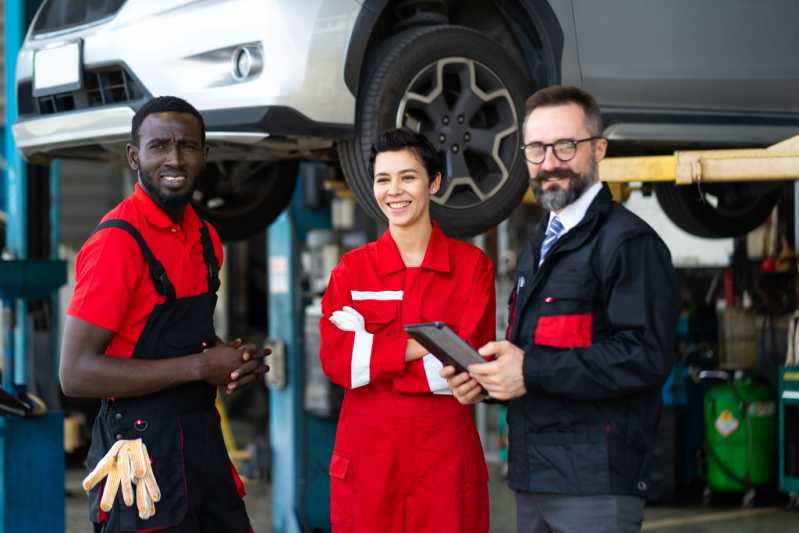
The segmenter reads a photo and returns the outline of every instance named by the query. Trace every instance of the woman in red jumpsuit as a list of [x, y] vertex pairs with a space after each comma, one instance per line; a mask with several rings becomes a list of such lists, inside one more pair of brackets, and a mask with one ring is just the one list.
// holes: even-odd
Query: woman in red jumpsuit
[[340, 415], [335, 446], [331, 460], [331, 520], [334, 532], [375, 533], [427, 532], [446, 533], [488, 532], [487, 469], [470, 407], [457, 403], [439, 374], [442, 364], [402, 330], [405, 324], [443, 320], [476, 348], [495, 338], [495, 298], [493, 264], [477, 247], [447, 237], [430, 218], [429, 201], [441, 186], [440, 162], [434, 148], [423, 136], [408, 130], [391, 130], [382, 134], [373, 148], [370, 161], [375, 199], [388, 220], [388, 230], [376, 241], [345, 254], [332, 273], [322, 306], [320, 358], [327, 377], [347, 389]]

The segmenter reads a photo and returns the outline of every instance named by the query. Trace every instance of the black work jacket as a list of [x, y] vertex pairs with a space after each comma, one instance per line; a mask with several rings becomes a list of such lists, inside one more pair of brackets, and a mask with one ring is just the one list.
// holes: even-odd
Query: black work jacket
[[619, 494], [641, 494], [647, 489], [641, 473], [644, 458], [653, 443], [661, 408], [661, 387], [671, 367], [679, 298], [678, 283], [667, 246], [645, 222], [614, 201], [606, 185], [592, 202], [582, 221], [556, 241], [539, 268], [538, 264], [547, 218], [521, 256], [511, 301], [510, 341], [524, 350], [523, 374], [527, 393], [509, 403], [509, 485], [513, 490], [580, 495]]

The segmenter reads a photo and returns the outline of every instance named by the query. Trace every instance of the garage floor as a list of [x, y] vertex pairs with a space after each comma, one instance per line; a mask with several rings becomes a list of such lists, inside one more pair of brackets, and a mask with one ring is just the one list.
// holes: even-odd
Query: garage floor
[[[730, 506], [706, 508], [698, 507], [675, 508], [671, 507], [647, 508], [643, 531], [656, 531], [660, 533], [780, 533], [799, 532], [799, 512], [786, 511], [781, 507], [769, 507], [746, 510]], [[66, 501], [67, 533], [92, 533], [86, 518], [86, 500], [80, 487], [83, 470], [67, 470], [67, 497]], [[515, 506], [511, 491], [495, 476], [491, 481], [492, 519], [491, 533], [515, 533]], [[246, 501], [255, 533], [271, 533], [271, 523], [270, 485], [260, 482], [248, 483]]]

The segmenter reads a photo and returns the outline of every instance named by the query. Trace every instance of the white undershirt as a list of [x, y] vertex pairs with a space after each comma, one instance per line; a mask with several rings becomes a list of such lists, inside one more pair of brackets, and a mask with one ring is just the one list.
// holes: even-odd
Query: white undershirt
[[585, 215], [588, 208], [602, 188], [602, 182], [597, 181], [582, 193], [579, 198], [556, 213], [551, 211], [548, 221], [548, 225], [553, 216], [557, 216], [562, 224], [564, 229], [561, 236], [569, 231], [581, 222]]

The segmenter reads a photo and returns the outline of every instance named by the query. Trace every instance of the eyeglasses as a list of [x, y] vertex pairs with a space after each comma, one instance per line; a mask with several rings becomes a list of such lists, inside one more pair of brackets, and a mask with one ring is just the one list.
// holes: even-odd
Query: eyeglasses
[[552, 147], [555, 157], [562, 162], [567, 162], [575, 157], [578, 145], [583, 142], [596, 140], [603, 138], [600, 136], [593, 136], [587, 138], [575, 140], [576, 139], [559, 139], [552, 143], [531, 142], [521, 147], [527, 161], [533, 164], [542, 164], [546, 157], [547, 148]]

